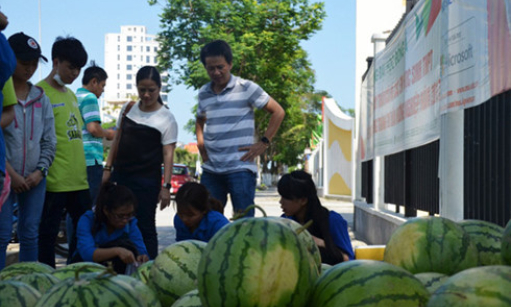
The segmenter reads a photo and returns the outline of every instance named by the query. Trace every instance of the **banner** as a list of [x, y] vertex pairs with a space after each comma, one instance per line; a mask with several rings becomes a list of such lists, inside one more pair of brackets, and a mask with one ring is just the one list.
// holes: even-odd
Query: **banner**
[[495, 95], [511, 89], [511, 67], [510, 0], [425, 0], [417, 4], [412, 11], [408, 13], [402, 25], [395, 31], [392, 39], [385, 49], [376, 55], [373, 63], [374, 71], [374, 95], [371, 93], [369, 75], [362, 87], [360, 117], [360, 145], [363, 144], [365, 150], [359, 150], [361, 160], [370, 160], [376, 155], [388, 155], [425, 144], [440, 138], [440, 115], [445, 113], [479, 105]]

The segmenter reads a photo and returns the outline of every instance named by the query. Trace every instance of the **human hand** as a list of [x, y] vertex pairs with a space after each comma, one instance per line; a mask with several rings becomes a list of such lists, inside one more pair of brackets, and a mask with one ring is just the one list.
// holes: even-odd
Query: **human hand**
[[312, 236], [312, 237], [314, 241], [318, 247], [325, 247], [325, 243], [324, 240], [319, 238], [315, 236]]
[[160, 210], [162, 210], [169, 206], [170, 204], [171, 197], [169, 189], [161, 187], [159, 195], [158, 198], [159, 203], [160, 201]]
[[127, 264], [133, 263], [135, 261], [135, 257], [133, 253], [127, 249], [125, 248], [120, 247], [116, 247], [116, 253], [117, 255], [121, 260], [122, 261]]
[[25, 179], [26, 184], [31, 188], [35, 187], [40, 183], [43, 178], [43, 175], [41, 171], [37, 170], [27, 176]]
[[107, 132], [105, 138], [108, 140], [113, 140], [115, 137], [116, 131], [112, 129], [107, 129], [106, 132]]
[[240, 160], [245, 162], [248, 161], [252, 161], [263, 153], [265, 152], [268, 147], [266, 144], [260, 141], [250, 146], [245, 146], [238, 149], [240, 151], [249, 151], [243, 155]]
[[30, 186], [27, 183], [24, 177], [16, 173], [17, 174], [11, 175], [11, 189], [16, 193], [21, 193], [30, 190]]
[[139, 255], [136, 260], [140, 263], [144, 263], [148, 261], [149, 261], [149, 259], [148, 255]]

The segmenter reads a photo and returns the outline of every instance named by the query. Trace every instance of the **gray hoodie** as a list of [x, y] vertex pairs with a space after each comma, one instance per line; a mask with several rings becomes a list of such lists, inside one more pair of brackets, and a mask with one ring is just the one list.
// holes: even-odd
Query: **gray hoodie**
[[4, 129], [4, 134], [6, 146], [6, 158], [16, 172], [24, 177], [41, 167], [49, 169], [55, 157], [57, 139], [55, 133], [54, 116], [49, 98], [44, 93], [42, 88], [30, 84], [30, 89], [25, 106], [19, 102], [15, 105], [15, 117], [12, 123]]

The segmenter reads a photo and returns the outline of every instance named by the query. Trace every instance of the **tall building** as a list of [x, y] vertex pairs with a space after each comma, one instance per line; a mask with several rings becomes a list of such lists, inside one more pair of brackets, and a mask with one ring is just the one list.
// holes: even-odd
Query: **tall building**
[[[121, 104], [138, 96], [136, 86], [136, 74], [139, 68], [148, 65], [157, 66], [157, 53], [159, 45], [156, 39], [156, 35], [147, 34], [145, 26], [140, 26], [128, 25], [126, 26], [121, 26], [121, 33], [109, 33], [105, 35], [105, 58], [104, 56], [105, 69], [108, 75], [107, 85], [105, 86], [104, 99], [107, 104]], [[166, 84], [163, 84], [161, 96], [163, 101], [167, 102]], [[161, 79], [166, 80], [163, 74]]]

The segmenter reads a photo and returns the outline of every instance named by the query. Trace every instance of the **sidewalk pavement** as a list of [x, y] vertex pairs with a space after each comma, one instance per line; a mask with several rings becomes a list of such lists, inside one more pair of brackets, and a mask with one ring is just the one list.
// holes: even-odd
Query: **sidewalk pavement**
[[[163, 210], [157, 210], [156, 218], [156, 222], [159, 244], [159, 253], [168, 246], [175, 242], [175, 230], [173, 226], [173, 221], [176, 211], [175, 204], [172, 202], [170, 206]], [[353, 247], [362, 246], [366, 245], [364, 241], [357, 240], [352, 229], [353, 225], [354, 209], [353, 202], [341, 199], [320, 198], [322, 205], [341, 214], [348, 223], [349, 228], [349, 232]], [[279, 202], [280, 198], [275, 187], [271, 187], [263, 191], [256, 191], [255, 203], [261, 207], [266, 211], [267, 216], [280, 216], [282, 213]], [[8, 254], [7, 265], [18, 261], [19, 244], [10, 244], [8, 247]], [[232, 218], [232, 204], [228, 201], [224, 213], [228, 218]], [[65, 259], [57, 255], [56, 263], [59, 268], [65, 265]], [[263, 215], [260, 211], [256, 209], [255, 217], [262, 217]]]

